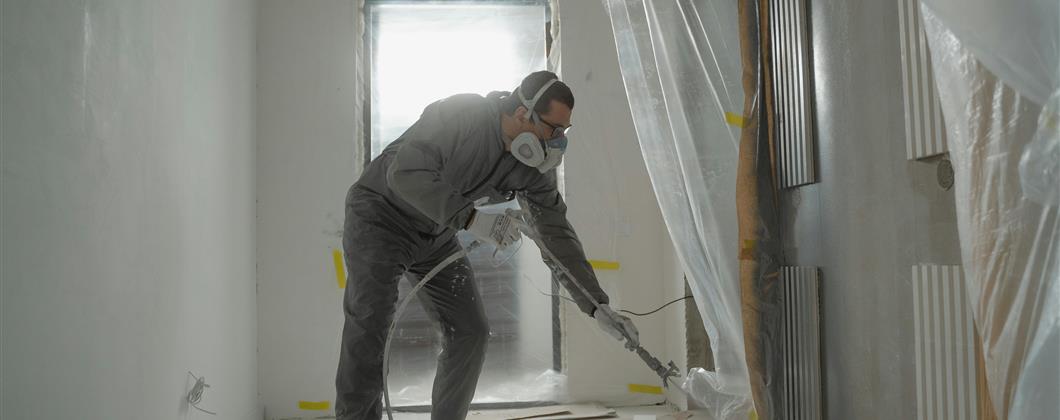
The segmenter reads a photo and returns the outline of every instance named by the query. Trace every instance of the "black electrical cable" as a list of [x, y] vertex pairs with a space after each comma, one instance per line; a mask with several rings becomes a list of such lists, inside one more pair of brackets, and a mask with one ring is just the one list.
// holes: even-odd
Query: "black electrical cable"
[[659, 311], [672, 304], [686, 299], [692, 298], [694, 296], [689, 295], [679, 298], [675, 299], [663, 305], [656, 309], [649, 312], [643, 313], [638, 313], [625, 310], [619, 310], [619, 312], [627, 313], [636, 316], [646, 316], [654, 313]]

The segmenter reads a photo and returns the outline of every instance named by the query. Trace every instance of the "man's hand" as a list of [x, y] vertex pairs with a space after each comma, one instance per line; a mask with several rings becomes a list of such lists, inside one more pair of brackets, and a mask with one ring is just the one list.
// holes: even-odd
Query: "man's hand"
[[466, 230], [483, 242], [492, 245], [498, 249], [502, 249], [514, 243], [520, 238], [519, 225], [518, 221], [504, 214], [492, 213], [485, 213], [476, 210], [473, 214], [472, 218]]
[[619, 314], [610, 308], [606, 303], [598, 307], [594, 312], [593, 316], [597, 321], [601, 329], [620, 341], [623, 341], [628, 336], [629, 340], [626, 340], [625, 347], [631, 350], [639, 345], [639, 333], [631, 320], [627, 317]]

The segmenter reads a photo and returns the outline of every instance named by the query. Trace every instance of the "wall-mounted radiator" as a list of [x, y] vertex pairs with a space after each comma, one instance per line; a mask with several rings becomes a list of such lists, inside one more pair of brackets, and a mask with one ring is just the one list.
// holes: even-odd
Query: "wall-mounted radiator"
[[899, 8], [899, 16], [900, 28], [899, 32], [902, 57], [902, 70], [907, 159], [911, 160], [920, 159], [944, 153], [948, 151], [941, 109], [921, 17], [919, 0], [897, 0]]
[[782, 418], [796, 420], [814, 420], [823, 418], [822, 409], [819, 301], [819, 271], [817, 267], [781, 267], [781, 292], [783, 296], [783, 319], [782, 328], [784, 364], [784, 376], [782, 384]]
[[778, 184], [783, 189], [816, 182], [813, 116], [812, 108], [813, 82], [806, 0], [770, 0], [769, 5], [773, 83], [773, 95], [776, 119], [777, 138], [776, 149], [778, 164]]
[[914, 322], [916, 366], [917, 420], [971, 420], [977, 418], [976, 401], [977, 396], [975, 370], [974, 331], [970, 308], [967, 302], [965, 286], [960, 266], [918, 265], [912, 267], [912, 282], [914, 293]]

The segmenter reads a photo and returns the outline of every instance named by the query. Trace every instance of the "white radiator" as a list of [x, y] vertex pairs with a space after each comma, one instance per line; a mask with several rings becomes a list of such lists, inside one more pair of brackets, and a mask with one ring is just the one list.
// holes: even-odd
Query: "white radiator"
[[816, 182], [812, 105], [813, 85], [811, 58], [809, 54], [809, 33], [806, 0], [770, 0], [769, 5], [774, 101], [777, 134], [778, 182], [782, 189]]
[[907, 159], [914, 160], [928, 157], [948, 152], [941, 109], [922, 23], [919, 0], [897, 0], [898, 4], [900, 28], [899, 32], [902, 57], [902, 70]]
[[912, 267], [912, 282], [914, 293], [914, 304], [917, 410], [917, 420], [971, 420], [977, 418], [976, 407], [977, 394], [975, 373], [974, 332], [970, 308], [967, 302], [965, 286], [959, 266], [919, 265]]
[[784, 366], [784, 376], [782, 384], [782, 419], [814, 420], [823, 418], [822, 409], [819, 306], [819, 270], [815, 267], [781, 267], [781, 292], [783, 296], [783, 320], [782, 327]]

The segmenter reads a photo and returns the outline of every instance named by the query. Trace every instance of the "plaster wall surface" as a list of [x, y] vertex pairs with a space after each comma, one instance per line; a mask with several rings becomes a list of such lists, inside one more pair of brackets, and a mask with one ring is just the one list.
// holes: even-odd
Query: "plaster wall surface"
[[187, 371], [206, 378], [208, 385], [201, 406], [227, 419], [261, 419], [257, 388], [255, 277], [254, 31], [256, 5], [251, 1], [3, 1], [0, 5], [0, 161], [2, 165], [0, 219], [0, 419], [190, 419], [207, 417], [182, 401], [194, 382]]
[[940, 187], [936, 180], [936, 161], [907, 161], [905, 155], [905, 132], [902, 100], [898, 10], [896, 1], [864, 2], [820, 1], [810, 2], [819, 183], [783, 192], [781, 198], [787, 264], [821, 267], [822, 374], [827, 418], [883, 419], [916, 417], [916, 388], [911, 266], [919, 263], [960, 264], [953, 193]]
[[261, 394], [268, 418], [313, 414], [298, 410], [298, 401], [334, 401], [334, 385], [343, 319], [341, 303], [344, 290], [339, 288], [332, 250], [340, 250], [346, 191], [359, 174], [363, 160], [356, 147], [362, 137], [357, 121], [362, 117], [355, 93], [360, 89], [356, 56], [361, 29], [355, 0], [327, 0], [310, 2], [268, 1], [259, 2], [257, 39], [258, 51], [257, 245], [258, 282], [259, 370]]

